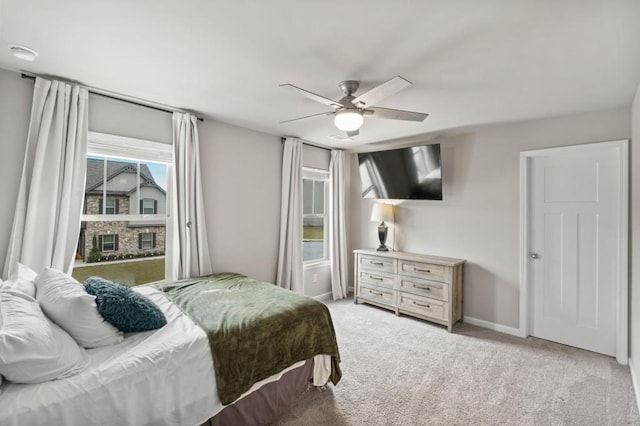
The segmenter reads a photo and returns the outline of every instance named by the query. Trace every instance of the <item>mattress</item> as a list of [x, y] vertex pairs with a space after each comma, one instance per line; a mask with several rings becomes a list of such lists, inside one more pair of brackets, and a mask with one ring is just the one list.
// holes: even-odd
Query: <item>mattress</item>
[[[215, 384], [215, 374], [206, 334], [160, 292], [150, 287], [139, 287], [134, 289], [147, 296], [157, 304], [167, 317], [168, 324], [161, 329], [149, 332], [126, 334], [123, 343], [111, 346], [87, 350], [90, 361], [89, 367], [78, 375], [62, 380], [56, 380], [40, 384], [13, 384], [5, 381], [0, 387], [0, 425], [24, 425], [51, 424], [73, 426], [116, 424], [121, 425], [199, 425], [223, 409]], [[278, 374], [256, 384], [245, 395], [266, 383], [277, 380], [283, 373], [305, 363], [301, 361]], [[327, 375], [326, 371], [316, 371], [316, 376]], [[323, 364], [318, 362], [317, 370]]]

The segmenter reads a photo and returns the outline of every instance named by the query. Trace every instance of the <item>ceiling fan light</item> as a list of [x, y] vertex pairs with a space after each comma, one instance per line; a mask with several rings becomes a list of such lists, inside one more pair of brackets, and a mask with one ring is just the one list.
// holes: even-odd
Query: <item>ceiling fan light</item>
[[340, 130], [345, 131], [353, 131], [357, 130], [363, 125], [364, 119], [362, 113], [356, 110], [343, 110], [336, 113], [334, 117], [334, 123], [336, 127]]

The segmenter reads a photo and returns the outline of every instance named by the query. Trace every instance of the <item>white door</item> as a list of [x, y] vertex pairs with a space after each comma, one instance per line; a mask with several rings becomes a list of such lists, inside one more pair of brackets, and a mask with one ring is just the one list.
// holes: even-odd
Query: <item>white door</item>
[[529, 243], [528, 264], [530, 289], [530, 334], [537, 337], [613, 356], [617, 354], [618, 314], [621, 273], [622, 210], [623, 204], [620, 152], [619, 146], [603, 143], [547, 150], [543, 155], [531, 157], [529, 165]]

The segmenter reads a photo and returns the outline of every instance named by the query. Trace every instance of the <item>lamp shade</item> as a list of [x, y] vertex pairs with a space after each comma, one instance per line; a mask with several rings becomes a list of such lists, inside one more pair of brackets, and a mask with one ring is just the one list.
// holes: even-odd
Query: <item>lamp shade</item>
[[375, 203], [373, 206], [371, 216], [371, 221], [380, 222], [394, 222], [394, 213], [393, 208], [395, 207], [391, 204]]
[[336, 112], [334, 119], [334, 123], [339, 130], [346, 131], [353, 131], [357, 130], [363, 125], [364, 119], [362, 115], [363, 114], [356, 110], [344, 110]]

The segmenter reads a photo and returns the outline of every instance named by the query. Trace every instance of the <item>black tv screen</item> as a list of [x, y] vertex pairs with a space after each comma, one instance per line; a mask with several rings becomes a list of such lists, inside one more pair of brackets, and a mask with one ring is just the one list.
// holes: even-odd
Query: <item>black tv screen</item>
[[358, 153], [359, 169], [362, 188], [362, 194], [363, 198], [391, 199], [442, 200], [442, 189], [441, 166], [440, 144], [428, 145], [365, 153]]

